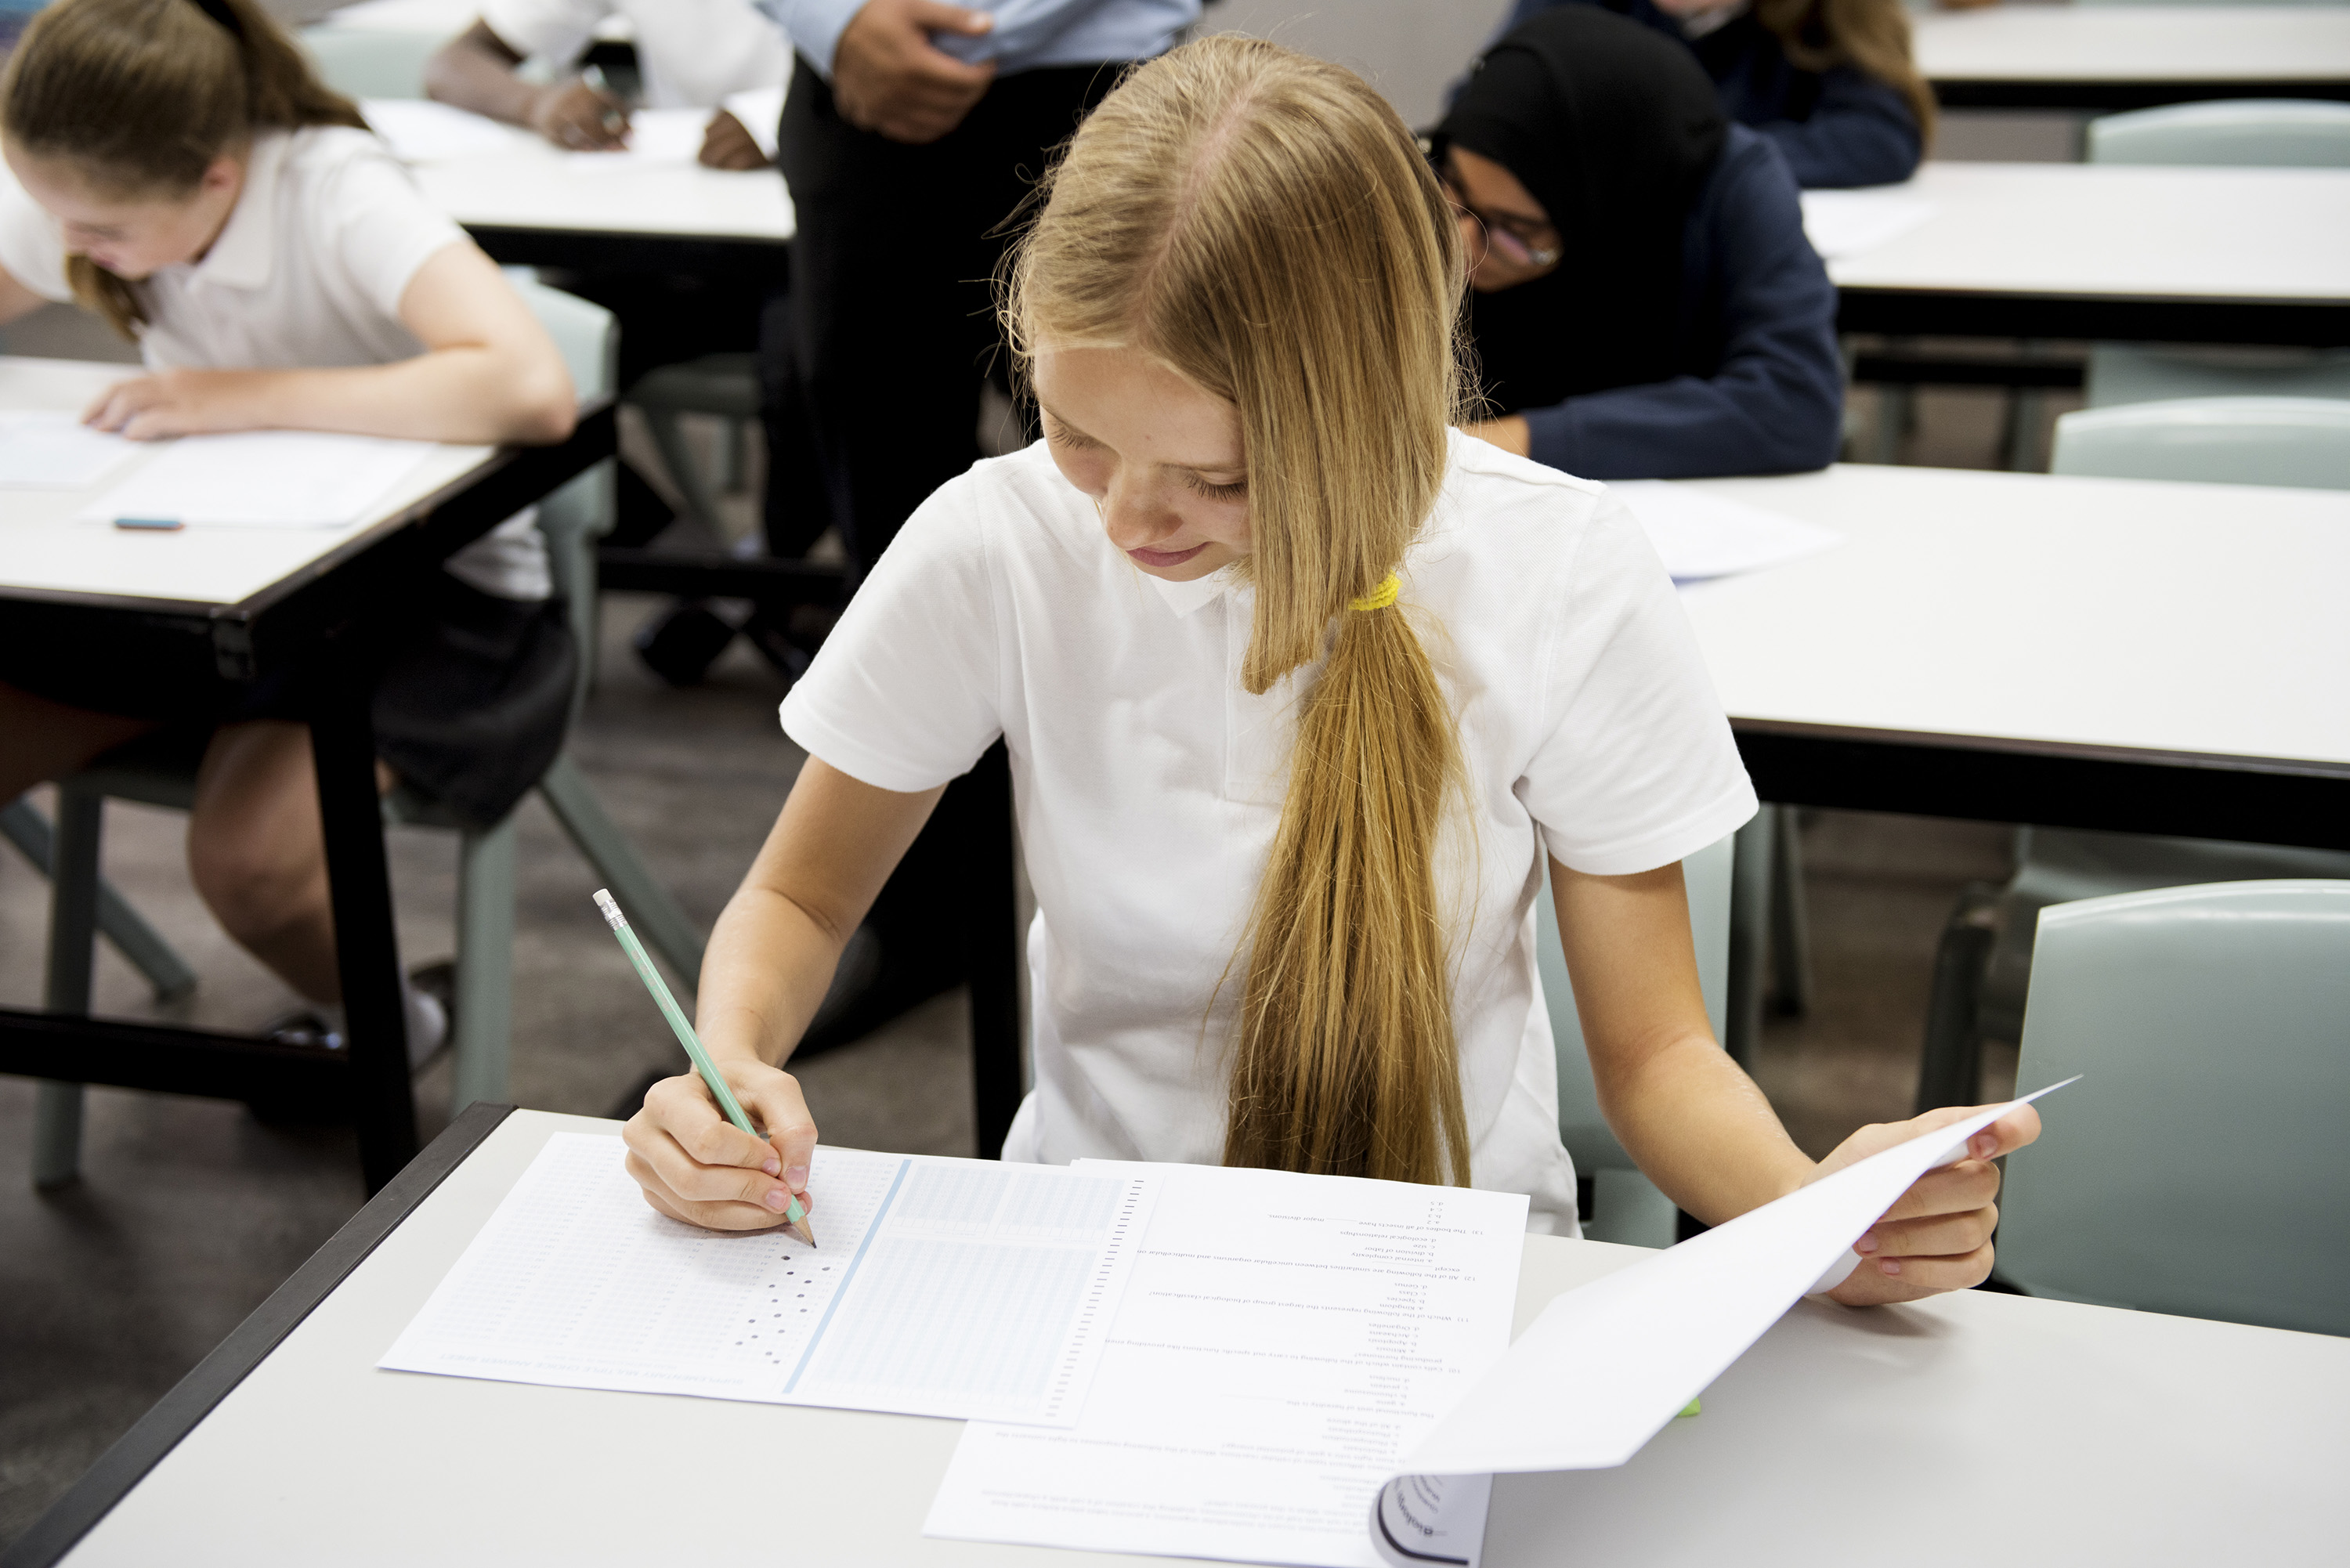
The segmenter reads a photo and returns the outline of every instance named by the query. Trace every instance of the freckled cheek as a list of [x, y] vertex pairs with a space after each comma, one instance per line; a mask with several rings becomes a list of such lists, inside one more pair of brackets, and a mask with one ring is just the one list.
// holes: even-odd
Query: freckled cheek
[[1109, 464], [1097, 454], [1078, 451], [1066, 451], [1056, 446], [1050, 449], [1056, 466], [1066, 479], [1076, 488], [1097, 500], [1107, 493], [1109, 481]]

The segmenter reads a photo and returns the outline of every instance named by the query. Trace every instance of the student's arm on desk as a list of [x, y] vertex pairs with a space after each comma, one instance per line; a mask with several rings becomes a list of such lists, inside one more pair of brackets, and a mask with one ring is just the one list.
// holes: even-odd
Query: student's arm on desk
[[781, 1070], [825, 997], [845, 944], [944, 791], [900, 794], [868, 785], [812, 756], [804, 767], [755, 862], [718, 920], [707, 947], [697, 997], [697, 1032], [746, 1110], [770, 1135], [764, 1143], [726, 1122], [700, 1078], [691, 1072], [657, 1083], [625, 1128], [629, 1169], [654, 1207], [681, 1220], [721, 1230], [766, 1229], [782, 1223], [786, 1190], [803, 1191], [818, 1136], [795, 1078]]
[[124, 381], [109, 389], [85, 415], [86, 422], [138, 439], [257, 429], [314, 430], [443, 441], [546, 443], [566, 439], [576, 419], [576, 399], [561, 354], [492, 262], [468, 241], [442, 247], [419, 267], [400, 298], [400, 318], [427, 348], [420, 356], [382, 365], [324, 369], [172, 370]]
[[[1685, 890], [1679, 864], [1636, 875], [1602, 877], [1576, 873], [1554, 859], [1549, 866], [1562, 940], [1601, 1107], [1612, 1129], [1646, 1174], [1683, 1210], [1711, 1225], [1721, 1223], [1922, 1131], [1964, 1118], [1970, 1108], [1950, 1107], [1908, 1122], [1863, 1127], [1816, 1165], [1794, 1147], [1761, 1091], [1712, 1038], [1697, 978]], [[1831, 1293], [1848, 1306], [1909, 1300], [1977, 1284], [1990, 1271], [2000, 1171], [1991, 1160], [2037, 1137], [2038, 1115], [2025, 1106], [1975, 1136], [1967, 1159], [1920, 1179], [1858, 1244], [1866, 1262]]]
[[4, 268], [0, 268], [0, 324], [14, 320], [33, 311], [50, 302], [44, 296], [25, 286]]
[[531, 129], [556, 145], [579, 150], [614, 150], [626, 144], [627, 107], [575, 75], [555, 83], [536, 84], [525, 80], [515, 72], [525, 57], [478, 17], [465, 32], [442, 45], [427, 62], [423, 81], [429, 98], [502, 121]]

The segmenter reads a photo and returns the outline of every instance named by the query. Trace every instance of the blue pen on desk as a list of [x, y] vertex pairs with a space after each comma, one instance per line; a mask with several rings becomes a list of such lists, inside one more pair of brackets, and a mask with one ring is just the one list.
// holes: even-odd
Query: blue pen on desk
[[179, 519], [132, 517], [125, 516], [113, 519], [113, 524], [117, 529], [145, 531], [177, 531], [183, 528], [184, 524]]
[[[598, 889], [592, 897], [699, 1073], [730, 1122], [755, 1137], [760, 1136], [682, 1012], [608, 889]], [[793, 1195], [783, 1217], [813, 1249], [816, 1245], [806, 1219], [806, 1209], [797, 1195]]]

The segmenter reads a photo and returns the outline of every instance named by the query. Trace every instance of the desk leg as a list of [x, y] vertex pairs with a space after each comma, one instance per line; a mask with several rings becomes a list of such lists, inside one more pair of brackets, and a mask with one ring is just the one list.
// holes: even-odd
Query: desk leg
[[310, 723], [351, 1064], [351, 1106], [359, 1134], [364, 1179], [370, 1194], [381, 1189], [417, 1152], [418, 1143], [400, 984], [400, 974], [367, 691], [357, 687], [338, 693]]
[[997, 1158], [1023, 1096], [1018, 981], [1021, 940], [1016, 914], [1012, 792], [1007, 753], [1000, 741], [956, 786], [968, 796], [962, 815], [972, 1050], [972, 1080], [976, 1151], [981, 1158]]

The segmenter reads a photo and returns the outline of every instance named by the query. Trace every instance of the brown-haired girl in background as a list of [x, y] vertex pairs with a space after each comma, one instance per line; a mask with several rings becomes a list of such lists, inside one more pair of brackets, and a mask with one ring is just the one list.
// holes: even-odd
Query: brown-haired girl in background
[[[470, 442], [556, 441], [572, 429], [575, 398], [558, 350], [491, 262], [423, 198], [348, 102], [317, 82], [294, 45], [251, 0], [61, 0], [34, 19], [0, 78], [0, 138], [14, 182], [0, 178], [0, 322], [52, 301], [78, 301], [138, 341], [150, 373], [115, 385], [87, 412], [87, 423], [141, 439], [271, 427]], [[169, 690], [145, 675], [130, 646], [109, 670], [62, 666], [26, 617], [0, 618], [0, 802], [163, 726], [191, 731], [204, 742], [188, 839], [196, 886], [225, 929], [315, 1008], [288, 1034], [335, 1044], [340, 997], [316, 790], [300, 691], [213, 685]], [[470, 819], [495, 823], [530, 786], [560, 745], [575, 657], [550, 589], [544, 547], [526, 513], [457, 553], [411, 606], [415, 632], [396, 652], [374, 702], [378, 749], [386, 763]], [[444, 1030], [440, 1008], [411, 990], [411, 1053], [429, 1054]]]
[[[1755, 801], [1673, 590], [1632, 516], [1603, 490], [1458, 433], [1463, 247], [1445, 195], [1404, 124], [1358, 78], [1261, 41], [1217, 36], [1138, 67], [1076, 133], [1010, 265], [1005, 313], [1043, 416], [1045, 440], [942, 486], [897, 536], [782, 713], [809, 756], [767, 844], [712, 935], [700, 988], [702, 1036], [772, 1140], [732, 1129], [692, 1075], [658, 1083], [627, 1129], [630, 1170], [661, 1211], [718, 1228], [770, 1227], [806, 1179], [817, 1133], [785, 1059], [822, 997], [843, 940], [950, 781], [1003, 735], [1012, 756], [1023, 847], [1040, 911], [1029, 935], [1035, 1076], [1003, 1155], [1054, 1164], [1087, 1156], [1251, 1165], [1526, 1192], [1535, 1229], [1575, 1232], [1575, 1179], [1556, 1128], [1555, 1056], [1532, 946], [1545, 856], [1603, 1106], [1642, 1168], [1687, 1210], [1718, 1223], [1918, 1128], [1865, 1128], [1819, 1168], [1793, 1147], [1760, 1093], [1709, 1035], [1678, 862], [1747, 818]], [[1855, 1303], [1971, 1285], [1989, 1270], [1995, 1153], [2036, 1135], [2028, 1109], [1981, 1136], [1967, 1162], [1923, 1179], [1861, 1244], [1876, 1259], [1838, 1287]]]
[[1910, 24], [1901, 0], [1517, 0], [1497, 37], [1557, 5], [1592, 3], [1683, 40], [1712, 78], [1727, 116], [1771, 138], [1804, 188], [1856, 187], [1898, 182], [1914, 173], [1931, 138], [1935, 119], [1934, 95], [1912, 59]]

